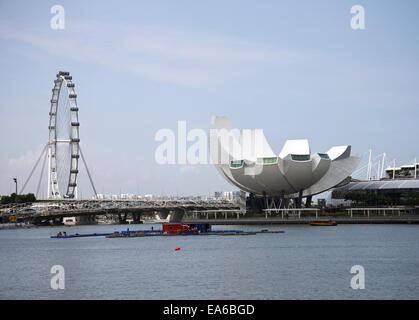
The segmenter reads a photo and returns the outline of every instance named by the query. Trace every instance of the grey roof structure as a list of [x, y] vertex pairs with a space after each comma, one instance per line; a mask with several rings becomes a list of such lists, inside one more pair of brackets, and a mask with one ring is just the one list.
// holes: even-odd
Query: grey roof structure
[[357, 191], [380, 190], [414, 190], [419, 191], [419, 179], [396, 179], [394, 180], [390, 180], [368, 181], [355, 181], [348, 184], [338, 189], [338, 190], [343, 191]]

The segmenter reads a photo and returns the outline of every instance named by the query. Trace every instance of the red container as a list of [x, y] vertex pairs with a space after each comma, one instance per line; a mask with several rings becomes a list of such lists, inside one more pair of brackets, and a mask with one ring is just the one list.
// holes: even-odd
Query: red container
[[182, 227], [182, 233], [189, 233], [189, 226], [185, 224], [183, 224]]
[[172, 234], [177, 234], [182, 233], [182, 224], [163, 224], [163, 233]]

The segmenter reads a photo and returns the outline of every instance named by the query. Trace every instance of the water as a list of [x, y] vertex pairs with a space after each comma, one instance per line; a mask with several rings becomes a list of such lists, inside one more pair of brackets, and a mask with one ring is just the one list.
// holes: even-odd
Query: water
[[[127, 226], [98, 225], [70, 227], [45, 227], [28, 229], [0, 230], [0, 299], [419, 299], [419, 225], [340, 225], [336, 227], [287, 226], [218, 226], [213, 229], [241, 229], [245, 230], [278, 229], [285, 230], [284, 234], [260, 234], [252, 236], [225, 237], [219, 236], [129, 238], [107, 239], [103, 237], [65, 239], [49, 239], [59, 231], [70, 233], [98, 233], [125, 230]], [[53, 265], [62, 265], [65, 269], [65, 290], [52, 290], [50, 286], [51, 275], [50, 270]], [[351, 277], [355, 276], [349, 272], [353, 265], [362, 265], [365, 270], [365, 290], [353, 290], [350, 286]], [[131, 226], [129, 230], [150, 228], [150, 225]], [[181, 247], [181, 251], [174, 251], [174, 247]], [[154, 225], [155, 229], [162, 226]]]

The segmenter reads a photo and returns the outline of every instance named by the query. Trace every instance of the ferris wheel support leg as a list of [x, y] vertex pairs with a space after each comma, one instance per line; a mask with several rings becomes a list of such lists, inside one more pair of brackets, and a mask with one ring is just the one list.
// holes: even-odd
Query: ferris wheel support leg
[[49, 145], [48, 147], [48, 180], [47, 195], [47, 199], [50, 199], [51, 197], [51, 148]]
[[25, 188], [30, 180], [40, 161], [42, 157], [45, 154], [47, 146], [46, 144], [40, 155], [34, 166], [31, 171], [27, 179], [23, 185], [23, 186], [20, 191], [20, 194], [23, 194], [23, 192], [25, 189]]
[[81, 146], [79, 146], [80, 150], [81, 157], [83, 162], [89, 178], [92, 188], [94, 192], [94, 196], [97, 200], [97, 194], [96, 189], [95, 187], [91, 176], [86, 162], [82, 151]]

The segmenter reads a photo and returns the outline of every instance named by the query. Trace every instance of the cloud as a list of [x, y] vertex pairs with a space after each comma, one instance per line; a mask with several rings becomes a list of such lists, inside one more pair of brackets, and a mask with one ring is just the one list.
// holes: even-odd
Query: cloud
[[203, 87], [212, 86], [222, 82], [249, 76], [258, 71], [266, 70], [266, 66], [279, 67], [295, 63], [306, 58], [303, 54], [294, 51], [282, 50], [274, 46], [253, 42], [243, 39], [221, 35], [216, 35], [170, 28], [160, 28], [147, 26], [137, 28], [121, 25], [112, 25], [100, 23], [96, 21], [73, 21], [67, 24], [64, 31], [19, 30], [6, 21], [0, 21], [0, 38], [7, 41], [19, 41], [44, 51], [51, 55], [68, 58], [77, 61], [98, 64], [120, 71], [129, 73], [142, 78], [191, 87]]
[[32, 169], [36, 162], [39, 158], [45, 146], [46, 145], [40, 145], [38, 146], [33, 151], [32, 149], [25, 152], [25, 153], [18, 157], [9, 159], [8, 164], [9, 169], [13, 171], [20, 171], [25, 172]]
[[171, 59], [202, 63], [206, 65], [228, 64], [239, 65], [247, 65], [245, 64], [260, 65], [266, 63], [273, 63], [284, 64], [293, 63], [299, 55], [295, 53], [284, 51], [280, 51], [277, 49], [243, 40], [224, 36], [215, 36], [175, 30], [168, 30], [148, 27], [141, 30], [133, 35], [129, 35], [125, 40], [125, 45], [139, 52], [147, 53], [152, 55], [165, 57]]
[[42, 144], [25, 152], [19, 156], [10, 158], [9, 159], [5, 158], [3, 164], [0, 169], [0, 194], [6, 194], [14, 191], [14, 184], [13, 189], [9, 189], [12, 184], [12, 178], [17, 177], [18, 181], [18, 187], [20, 192], [24, 184], [29, 177], [29, 175], [39, 158], [40, 159], [38, 165], [27, 185], [24, 192], [31, 192], [35, 193], [36, 188], [39, 181], [42, 166], [44, 165], [44, 170], [42, 178], [45, 183], [47, 167], [44, 161], [45, 157], [40, 158], [42, 152], [46, 144]]

